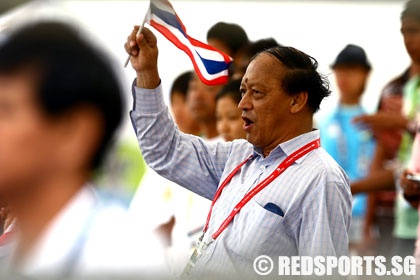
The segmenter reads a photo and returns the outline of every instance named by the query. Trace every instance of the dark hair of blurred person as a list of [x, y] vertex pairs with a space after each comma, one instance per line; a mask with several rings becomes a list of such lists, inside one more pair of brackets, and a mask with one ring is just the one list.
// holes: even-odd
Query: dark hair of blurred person
[[405, 7], [401, 14], [401, 19], [409, 17], [417, 19], [419, 22], [420, 20], [420, 1], [418, 0], [411, 0], [406, 2]]
[[240, 60], [236, 62], [236, 70], [232, 77], [232, 79], [241, 79], [245, 73], [248, 65], [252, 57], [254, 56], [261, 51], [277, 46], [281, 46], [274, 38], [270, 37], [269, 38], [265, 38], [249, 43], [244, 49], [243, 54], [240, 58]]
[[365, 91], [371, 69], [371, 65], [367, 58], [365, 50], [359, 46], [352, 44], [348, 44], [337, 56], [335, 61], [331, 66], [332, 69], [336, 78], [336, 82], [339, 90], [339, 103], [342, 105], [360, 105], [362, 96]]
[[232, 57], [233, 61], [229, 69], [229, 75], [234, 76], [239, 66], [238, 63], [242, 60], [243, 52], [249, 43], [248, 35], [244, 29], [239, 25], [234, 23], [220, 22], [216, 22], [207, 32], [207, 40], [208, 44]]
[[[41, 232], [41, 228], [37, 228], [34, 221], [26, 221], [21, 212], [30, 210], [33, 202], [38, 201], [37, 211], [46, 210], [45, 223], [76, 193], [89, 178], [91, 171], [98, 166], [113, 135], [122, 118], [122, 93], [114, 72], [103, 59], [98, 50], [91, 47], [75, 32], [66, 25], [50, 22], [27, 25], [11, 33], [0, 48], [0, 132], [3, 136], [0, 141], [0, 167], [2, 171], [0, 178], [0, 190], [5, 196], [9, 206], [14, 210], [23, 232], [32, 233], [28, 236], [22, 235], [22, 242], [29, 241], [24, 247], [36, 239]], [[25, 203], [25, 209], [19, 209], [19, 203]], [[54, 196], [54, 204], [50, 199]], [[32, 226], [25, 229], [25, 225]]]
[[239, 52], [243, 47], [247, 45], [249, 41], [246, 31], [239, 25], [234, 23], [218, 22], [209, 29], [207, 33], [207, 40], [209, 44], [217, 48], [222, 51], [231, 56], [235, 59], [235, 54]]
[[[401, 14], [401, 20], [402, 24], [401, 29], [401, 33], [403, 34], [405, 47], [410, 57], [415, 63], [415, 65], [420, 65], [420, 48], [418, 45], [418, 40], [416, 39], [419, 35], [420, 31], [419, 29], [420, 19], [420, 0], [412, 0], [407, 2], [403, 11]], [[416, 68], [415, 73], [419, 74], [420, 69]], [[420, 66], [416, 66], [416, 67], [420, 67]], [[414, 73], [411, 74], [414, 75]]]
[[94, 151], [89, 161], [90, 168], [98, 167], [111, 140], [115, 131], [122, 119], [123, 105], [121, 89], [116, 76], [101, 56], [97, 54], [98, 50], [88, 46], [78, 34], [70, 31], [67, 26], [53, 23], [45, 23], [30, 27], [14, 35], [12, 40], [7, 40], [1, 48], [0, 59], [0, 75], [5, 76], [23, 75], [27, 77], [34, 89], [33, 100], [37, 107], [48, 119], [57, 120], [62, 116], [69, 114], [78, 109], [89, 109], [100, 117], [100, 136], [98, 140], [98, 147]]

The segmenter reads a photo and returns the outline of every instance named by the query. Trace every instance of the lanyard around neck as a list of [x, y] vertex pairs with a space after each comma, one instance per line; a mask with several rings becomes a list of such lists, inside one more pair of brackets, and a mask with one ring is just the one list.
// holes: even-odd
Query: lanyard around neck
[[[229, 215], [223, 222], [219, 228], [212, 236], [214, 241], [227, 227], [239, 211], [258, 193], [273, 181], [280, 175], [292, 164], [297, 160], [307, 154], [311, 151], [320, 147], [320, 140], [319, 138], [303, 146], [289, 155], [286, 159], [281, 162], [278, 166], [271, 174], [252, 189], [239, 201]], [[213, 199], [207, 218], [203, 233], [207, 231], [211, 217], [213, 208], [214, 205], [220, 196], [223, 190], [229, 183], [236, 174], [242, 167], [246, 163], [253, 157], [251, 156], [237, 166], [226, 178], [222, 183], [218, 189]]]

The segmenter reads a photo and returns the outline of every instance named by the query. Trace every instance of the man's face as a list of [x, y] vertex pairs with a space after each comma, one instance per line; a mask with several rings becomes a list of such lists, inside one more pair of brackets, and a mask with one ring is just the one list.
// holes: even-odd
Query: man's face
[[53, 152], [54, 146], [54, 140], [53, 133], [50, 122], [48, 122], [46, 117], [42, 115], [34, 100], [33, 85], [32, 81], [27, 74], [1, 75], [0, 76], [0, 192], [8, 192], [8, 190], [16, 190], [20, 187], [36, 183], [38, 179], [49, 169], [49, 159]]
[[242, 99], [238, 107], [243, 111], [242, 116], [245, 122], [243, 126], [247, 136], [248, 141], [255, 146], [264, 149], [272, 149], [283, 141], [285, 134], [288, 129], [283, 130], [288, 126], [288, 120], [291, 116], [290, 111], [290, 105], [293, 97], [287, 95], [282, 89], [281, 83], [284, 73], [283, 71], [284, 67], [277, 59], [268, 54], [264, 53], [256, 57], [249, 65], [242, 81], [241, 87]]
[[401, 32], [403, 36], [406, 49], [411, 59], [416, 63], [420, 63], [420, 22], [412, 17], [406, 16], [401, 21], [402, 25], [401, 26]]
[[199, 80], [198, 77], [194, 77], [189, 84], [187, 99], [187, 105], [193, 116], [198, 122], [202, 123], [206, 123], [215, 121], [215, 113], [216, 103], [215, 98], [217, 93], [221, 88], [221, 86], [210, 86], [206, 85]]

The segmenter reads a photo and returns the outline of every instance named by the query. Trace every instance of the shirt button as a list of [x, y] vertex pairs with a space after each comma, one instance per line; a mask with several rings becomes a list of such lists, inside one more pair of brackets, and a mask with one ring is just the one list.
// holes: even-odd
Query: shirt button
[[266, 168], [264, 165], [261, 165], [260, 168], [261, 171], [264, 172]]

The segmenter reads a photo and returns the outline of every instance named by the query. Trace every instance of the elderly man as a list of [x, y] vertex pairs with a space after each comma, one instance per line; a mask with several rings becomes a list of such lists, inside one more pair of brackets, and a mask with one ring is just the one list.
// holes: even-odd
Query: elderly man
[[329, 95], [327, 83], [316, 71], [316, 60], [292, 47], [277, 47], [260, 52], [251, 62], [241, 83], [242, 100], [239, 104], [242, 114], [247, 140], [209, 144], [197, 137], [180, 133], [171, 119], [163, 100], [160, 78], [157, 65], [158, 52], [156, 36], [147, 28], [136, 38], [136, 26], [125, 44], [126, 51], [131, 55], [131, 63], [138, 76], [133, 86], [134, 104], [131, 117], [145, 159], [149, 165], [162, 175], [193, 191], [213, 201], [202, 236], [184, 274], [197, 278], [220, 275], [224, 277], [239, 276], [255, 277], [252, 264], [258, 256], [265, 255], [272, 257], [304, 255], [309, 256], [340, 256], [348, 254], [348, 231], [351, 215], [351, 195], [347, 176], [334, 160], [319, 145], [319, 132], [313, 129], [313, 115], [318, 109], [323, 98]]

